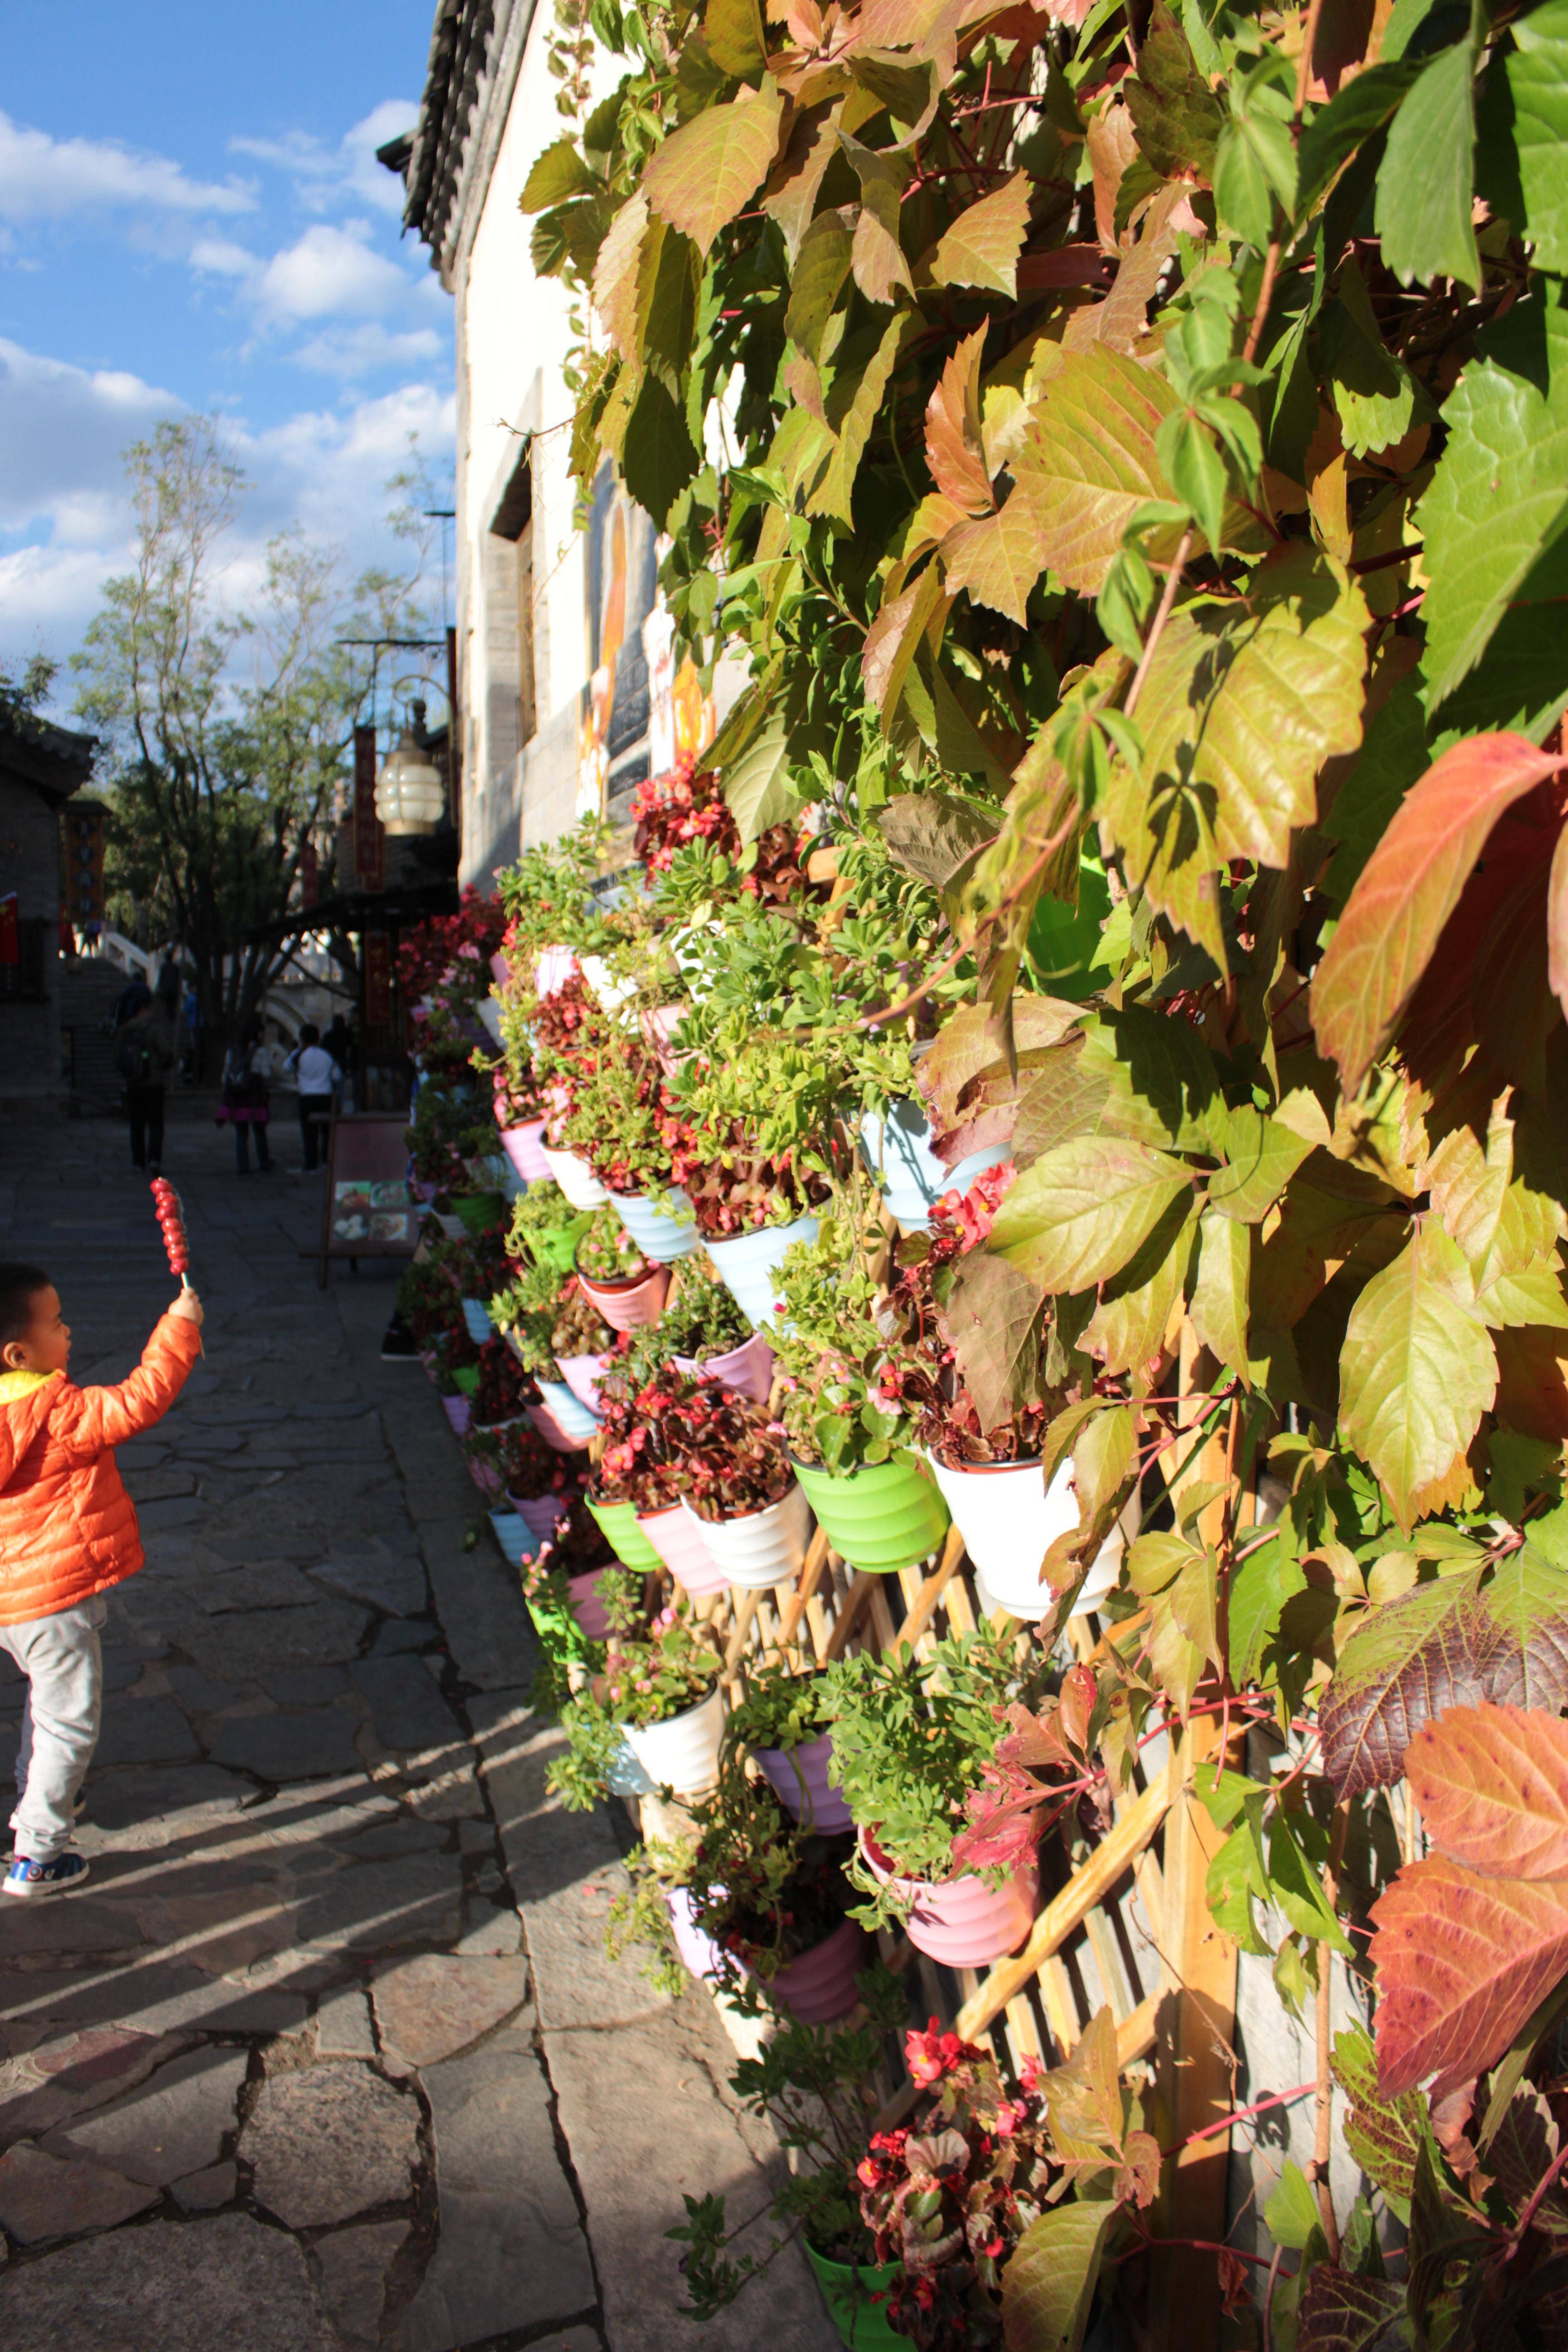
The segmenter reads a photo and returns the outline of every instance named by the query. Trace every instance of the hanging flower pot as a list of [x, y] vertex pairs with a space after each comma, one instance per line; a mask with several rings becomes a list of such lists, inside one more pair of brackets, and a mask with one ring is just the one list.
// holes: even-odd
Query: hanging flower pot
[[840, 1791], [830, 1781], [827, 1769], [832, 1753], [832, 1734], [828, 1732], [811, 1741], [794, 1748], [753, 1750], [756, 1763], [790, 1817], [827, 1836], [853, 1828], [853, 1817]]
[[559, 1224], [529, 1228], [522, 1236], [525, 1246], [535, 1265], [552, 1265], [564, 1274], [571, 1273], [578, 1242], [593, 1222], [592, 1211], [579, 1211]]
[[609, 1623], [599, 1589], [605, 1570], [597, 1570], [570, 1578], [568, 1581], [568, 1591], [573, 1613], [582, 1633], [590, 1641], [604, 1641], [609, 1631]]
[[759, 1403], [766, 1403], [771, 1391], [774, 1364], [773, 1351], [765, 1335], [759, 1331], [739, 1347], [701, 1360], [676, 1356], [673, 1360], [676, 1369], [686, 1377], [713, 1381], [726, 1391], [750, 1398]]
[[626, 1726], [626, 1738], [636, 1758], [656, 1786], [671, 1788], [678, 1797], [703, 1794], [716, 1784], [725, 1706], [722, 1687], [716, 1683], [701, 1702], [666, 1721], [647, 1727]]
[[524, 1559], [531, 1556], [536, 1547], [536, 1539], [515, 1510], [493, 1508], [488, 1513], [507, 1564], [520, 1570]]
[[587, 1161], [575, 1153], [542, 1144], [541, 1148], [550, 1177], [557, 1183], [574, 1208], [582, 1211], [591, 1211], [603, 1205], [609, 1197], [606, 1189], [595, 1176]]
[[494, 1046], [500, 1051], [504, 1043], [501, 1032], [501, 1005], [498, 996], [491, 994], [479, 1002], [476, 1008], [478, 1015]]
[[661, 1559], [643, 1529], [631, 1502], [601, 1504], [587, 1498], [585, 1507], [624, 1566], [641, 1574], [658, 1570], [662, 1565]]
[[449, 1241], [462, 1241], [467, 1237], [468, 1229], [462, 1218], [455, 1214], [432, 1210], [431, 1213], [446, 1239]]
[[696, 1924], [692, 1899], [687, 1888], [666, 1888], [662, 1890], [678, 1957], [689, 1974], [700, 1980], [717, 1981], [721, 1975], [722, 1962], [719, 1948]]
[[799, 2021], [809, 2024], [827, 2023], [847, 2015], [859, 1999], [856, 1975], [866, 1965], [868, 1938], [853, 1921], [844, 1920], [826, 1938], [777, 1971], [767, 1986], [768, 1993]]
[[614, 1015], [636, 994], [636, 983], [631, 981], [615, 981], [605, 958], [591, 953], [581, 957], [580, 967], [584, 980], [606, 1012]]
[[545, 1122], [542, 1118], [500, 1132], [502, 1147], [520, 1178], [530, 1183], [550, 1180], [551, 1171], [542, 1143]]
[[940, 1544], [949, 1523], [948, 1507], [922, 1465], [910, 1455], [880, 1464], [864, 1465], [845, 1476], [833, 1476], [825, 1470], [796, 1462], [796, 1475], [832, 1548], [858, 1572], [891, 1573], [922, 1560]]
[[811, 1514], [804, 1491], [795, 1481], [780, 1501], [760, 1511], [713, 1522], [700, 1517], [683, 1497], [681, 1506], [696, 1526], [710, 1554], [729, 1582], [743, 1590], [765, 1591], [795, 1579], [804, 1561], [811, 1528]]
[[505, 1203], [500, 1192], [491, 1190], [458, 1197], [455, 1205], [457, 1217], [461, 1232], [475, 1237], [484, 1234], [501, 1223], [505, 1211]]
[[949, 1170], [931, 1150], [931, 1128], [921, 1106], [905, 1098], [890, 1105], [885, 1120], [873, 1112], [865, 1113], [860, 1123], [861, 1151], [867, 1166], [880, 1181], [887, 1207], [900, 1225], [909, 1231], [926, 1231], [935, 1202], [947, 1192], [966, 1192], [981, 1174], [1009, 1159], [1011, 1145], [1002, 1144], [971, 1154]]
[[984, 1465], [952, 1470], [932, 1457], [930, 1469], [963, 1535], [970, 1560], [992, 1601], [1023, 1621], [1037, 1622], [1050, 1610], [1053, 1596], [1039, 1574], [1045, 1553], [1058, 1536], [1077, 1527], [1079, 1516], [1070, 1462], [1058, 1470], [1047, 1491], [1039, 1462]]
[[797, 1241], [816, 1241], [819, 1229], [819, 1219], [808, 1213], [790, 1223], [707, 1243], [709, 1255], [725, 1286], [759, 1331], [774, 1328], [775, 1272], [790, 1246]]
[[507, 1499], [512, 1510], [523, 1523], [538, 1543], [553, 1538], [562, 1517], [565, 1517], [569, 1506], [569, 1496], [551, 1494], [536, 1497], [524, 1497], [508, 1490]]
[[542, 999], [557, 992], [578, 969], [575, 956], [569, 948], [557, 946], [542, 949], [534, 958], [535, 993]]
[[500, 1472], [493, 1464], [476, 1454], [468, 1454], [466, 1458], [469, 1475], [479, 1491], [488, 1497], [498, 1497], [503, 1493], [503, 1482]]
[[600, 1412], [599, 1382], [605, 1370], [616, 1359], [608, 1352], [574, 1357], [557, 1358], [556, 1362], [563, 1381], [582, 1404], [598, 1419]]
[[609, 1202], [626, 1232], [629, 1234], [644, 1256], [657, 1264], [670, 1264], [689, 1255], [699, 1246], [699, 1236], [689, 1198], [680, 1187], [671, 1186], [662, 1196], [611, 1193]]
[[655, 1266], [644, 1275], [615, 1281], [595, 1281], [579, 1271], [577, 1277], [584, 1295], [613, 1329], [625, 1332], [656, 1324], [664, 1307], [670, 1279], [668, 1266]]
[[[581, 1451], [589, 1442], [587, 1435], [572, 1433], [564, 1427], [549, 1404], [541, 1402], [529, 1403], [525, 1408], [526, 1415], [531, 1424], [548, 1444], [563, 1454]], [[563, 1391], [569, 1398], [571, 1391]]]
[[962, 1872], [940, 1883], [900, 1879], [868, 1831], [862, 1827], [858, 1847], [868, 1868], [879, 1884], [889, 1885], [911, 1905], [905, 1929], [915, 1948], [949, 1967], [985, 1967], [1017, 1948], [1027, 1935], [1034, 1918], [1038, 1871], [1033, 1857], [1018, 1865], [1000, 1887], [990, 1887], [976, 1872]]
[[483, 1302], [464, 1297], [461, 1301], [462, 1312], [469, 1339], [477, 1345], [482, 1345], [495, 1336], [495, 1326]]
[[[587, 1408], [564, 1382], [537, 1380], [541, 1406], [565, 1435], [568, 1450], [586, 1445], [599, 1427], [598, 1416]], [[531, 1421], [538, 1407], [529, 1409]]]
[[723, 1591], [730, 1580], [716, 1560], [706, 1540], [708, 1530], [679, 1502], [659, 1512], [637, 1515], [637, 1526], [676, 1582], [695, 1596]]
[[829, 2259], [803, 2237], [804, 2247], [835, 2328], [849, 2352], [906, 2352], [910, 2338], [894, 2332], [883, 2304], [871, 2299], [885, 2294], [904, 2273], [901, 2263], [850, 2265]]
[[471, 1402], [467, 1396], [458, 1394], [441, 1397], [442, 1407], [454, 1434], [460, 1438], [468, 1433], [471, 1412]]

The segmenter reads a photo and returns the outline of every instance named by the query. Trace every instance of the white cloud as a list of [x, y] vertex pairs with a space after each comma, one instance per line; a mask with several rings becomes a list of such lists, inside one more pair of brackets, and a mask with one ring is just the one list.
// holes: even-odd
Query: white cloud
[[0, 219], [16, 222], [61, 218], [106, 206], [181, 215], [242, 213], [255, 208], [252, 190], [232, 179], [221, 184], [193, 180], [171, 160], [114, 142], [78, 138], [57, 140], [43, 131], [22, 126], [0, 112]]
[[231, 240], [215, 236], [197, 238], [189, 254], [190, 264], [201, 273], [241, 278], [247, 278], [262, 266], [253, 253]]
[[[125, 566], [132, 549], [121, 461], [123, 448], [184, 405], [173, 394], [126, 373], [82, 370], [0, 340], [0, 660], [40, 648], [62, 658], [69, 655], [100, 603], [104, 581]], [[228, 441], [249, 485], [240, 521], [225, 550], [226, 593], [238, 599], [259, 582], [267, 540], [292, 524], [341, 551], [345, 582], [372, 562], [406, 561], [386, 534], [386, 479], [408, 462], [412, 437], [442, 482], [447, 478], [455, 430], [455, 399], [428, 384], [411, 381], [373, 400], [300, 411], [262, 432], [232, 423]]]
[[261, 272], [257, 295], [263, 312], [274, 320], [299, 321], [333, 316], [376, 317], [411, 291], [408, 278], [395, 263], [369, 248], [369, 224], [353, 220], [341, 227], [318, 222], [308, 228], [294, 245], [276, 254]]
[[436, 361], [442, 352], [442, 336], [433, 328], [419, 328], [400, 332], [391, 331], [374, 320], [353, 328], [331, 328], [315, 336], [289, 355], [297, 363], [314, 372], [350, 380], [381, 369]]
[[401, 214], [405, 196], [401, 180], [376, 161], [375, 150], [397, 135], [414, 129], [418, 109], [414, 100], [387, 100], [378, 104], [332, 147], [310, 134], [296, 131], [274, 140], [237, 137], [229, 142], [232, 152], [285, 171], [294, 179], [300, 197], [312, 210], [326, 210], [334, 199], [346, 194], [394, 217]]

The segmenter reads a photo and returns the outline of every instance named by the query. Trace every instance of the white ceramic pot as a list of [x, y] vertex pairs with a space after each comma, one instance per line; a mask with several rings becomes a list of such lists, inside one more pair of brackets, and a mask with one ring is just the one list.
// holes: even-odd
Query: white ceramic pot
[[695, 1251], [700, 1243], [690, 1200], [681, 1188], [671, 1186], [663, 1196], [609, 1194], [610, 1202], [623, 1227], [646, 1258], [658, 1264], [670, 1264]]
[[731, 1584], [744, 1590], [764, 1591], [795, 1580], [804, 1561], [813, 1518], [804, 1492], [796, 1480], [779, 1502], [761, 1511], [715, 1523], [699, 1518], [683, 1496], [682, 1507], [697, 1523], [710, 1553]]
[[534, 962], [535, 992], [542, 999], [558, 992], [577, 969], [576, 958], [570, 949], [563, 947], [547, 947], [537, 953]]
[[607, 1013], [615, 1014], [636, 994], [636, 982], [614, 981], [606, 959], [594, 954], [585, 954], [579, 960], [584, 980]]
[[463, 1241], [467, 1235], [467, 1229], [462, 1220], [454, 1214], [432, 1210], [430, 1213], [440, 1228], [445, 1238], [450, 1241]]
[[980, 1175], [1008, 1159], [1010, 1146], [1004, 1144], [971, 1154], [949, 1170], [931, 1150], [931, 1128], [920, 1104], [905, 1098], [890, 1105], [886, 1122], [874, 1113], [865, 1113], [860, 1124], [861, 1154], [871, 1171], [879, 1178], [889, 1210], [902, 1227], [911, 1231], [926, 1231], [935, 1202], [947, 1192], [966, 1192]]
[[1047, 1492], [1039, 1461], [960, 1470], [948, 1469], [933, 1457], [929, 1465], [963, 1540], [973, 1565], [994, 1603], [1026, 1622], [1042, 1618], [1051, 1607], [1051, 1593], [1040, 1578], [1041, 1562], [1052, 1540], [1079, 1525], [1078, 1505], [1072, 1485], [1070, 1462], [1059, 1468]]
[[625, 1738], [640, 1765], [656, 1786], [668, 1786], [678, 1797], [703, 1794], [715, 1786], [725, 1710], [723, 1689], [717, 1683], [702, 1701], [679, 1716], [646, 1728], [626, 1726]]
[[714, 1267], [755, 1328], [765, 1331], [779, 1328], [774, 1309], [776, 1271], [789, 1247], [797, 1241], [815, 1241], [819, 1230], [819, 1219], [808, 1213], [784, 1225], [771, 1226], [706, 1244]]
[[574, 1208], [580, 1211], [591, 1211], [603, 1205], [610, 1197], [606, 1189], [594, 1175], [587, 1162], [574, 1152], [556, 1150], [542, 1143], [542, 1152], [551, 1175]]

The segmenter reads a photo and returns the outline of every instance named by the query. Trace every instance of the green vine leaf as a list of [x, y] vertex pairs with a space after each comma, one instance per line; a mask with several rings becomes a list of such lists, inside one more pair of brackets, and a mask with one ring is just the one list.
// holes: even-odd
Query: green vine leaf
[[651, 206], [664, 220], [690, 237], [705, 258], [721, 229], [734, 218], [767, 175], [777, 148], [781, 113], [772, 78], [766, 77], [760, 93], [748, 91], [729, 103], [713, 106], [677, 129], [656, 152], [646, 167], [642, 186]]
[[1104, 2242], [1121, 2207], [1115, 2200], [1077, 2199], [1047, 2210], [1029, 2226], [1003, 2271], [1003, 2326], [1006, 2352], [1079, 2352], [1096, 2286]]
[[1121, 1272], [1163, 1216], [1191, 1186], [1186, 1169], [1163, 1152], [1113, 1137], [1084, 1135], [1070, 1139], [1045, 1153], [1014, 1182], [994, 1223], [989, 1245], [1049, 1294], [1079, 1292]]
[[1474, 79], [1478, 45], [1473, 34], [1426, 63], [1404, 101], [1393, 125], [1377, 180], [1376, 223], [1384, 262], [1405, 285], [1448, 276], [1474, 291], [1481, 283], [1479, 257], [1473, 224], [1475, 121]]
[[1016, 261], [1027, 230], [1030, 198], [1029, 176], [1020, 170], [1005, 183], [959, 215], [937, 242], [929, 263], [931, 278], [937, 285], [973, 287], [1016, 298]]

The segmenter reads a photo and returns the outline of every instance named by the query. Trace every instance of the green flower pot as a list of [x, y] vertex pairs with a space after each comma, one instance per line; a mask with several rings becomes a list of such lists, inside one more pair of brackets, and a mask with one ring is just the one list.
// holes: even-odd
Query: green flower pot
[[477, 1365], [454, 1370], [451, 1376], [458, 1391], [470, 1400], [476, 1394], [479, 1378], [479, 1369]]
[[554, 1607], [547, 1600], [527, 1597], [526, 1605], [536, 1633], [547, 1654], [559, 1658], [584, 1660], [588, 1653], [586, 1640], [575, 1617], [570, 1611]]
[[925, 1559], [940, 1543], [949, 1525], [949, 1512], [938, 1487], [920, 1463], [911, 1457], [861, 1467], [846, 1476], [835, 1476], [822, 1469], [796, 1463], [796, 1475], [832, 1548], [858, 1572], [893, 1573]]
[[477, 1237], [489, 1231], [500, 1223], [504, 1214], [505, 1205], [500, 1194], [489, 1192], [458, 1197], [454, 1203], [454, 1211], [468, 1233]]
[[869, 2301], [871, 2294], [887, 2290], [900, 2275], [899, 2264], [851, 2266], [823, 2256], [803, 2237], [805, 2253], [818, 2282], [827, 2311], [844, 2344], [855, 2352], [900, 2352], [910, 2339], [894, 2332], [886, 2315], [886, 2306]]
[[638, 1525], [635, 1507], [628, 1503], [600, 1506], [589, 1500], [586, 1507], [623, 1565], [638, 1572], [659, 1571], [663, 1565], [658, 1554]]
[[536, 1265], [549, 1264], [566, 1273], [572, 1272], [578, 1240], [592, 1223], [592, 1212], [577, 1213], [563, 1225], [542, 1228], [524, 1234], [525, 1244]]

